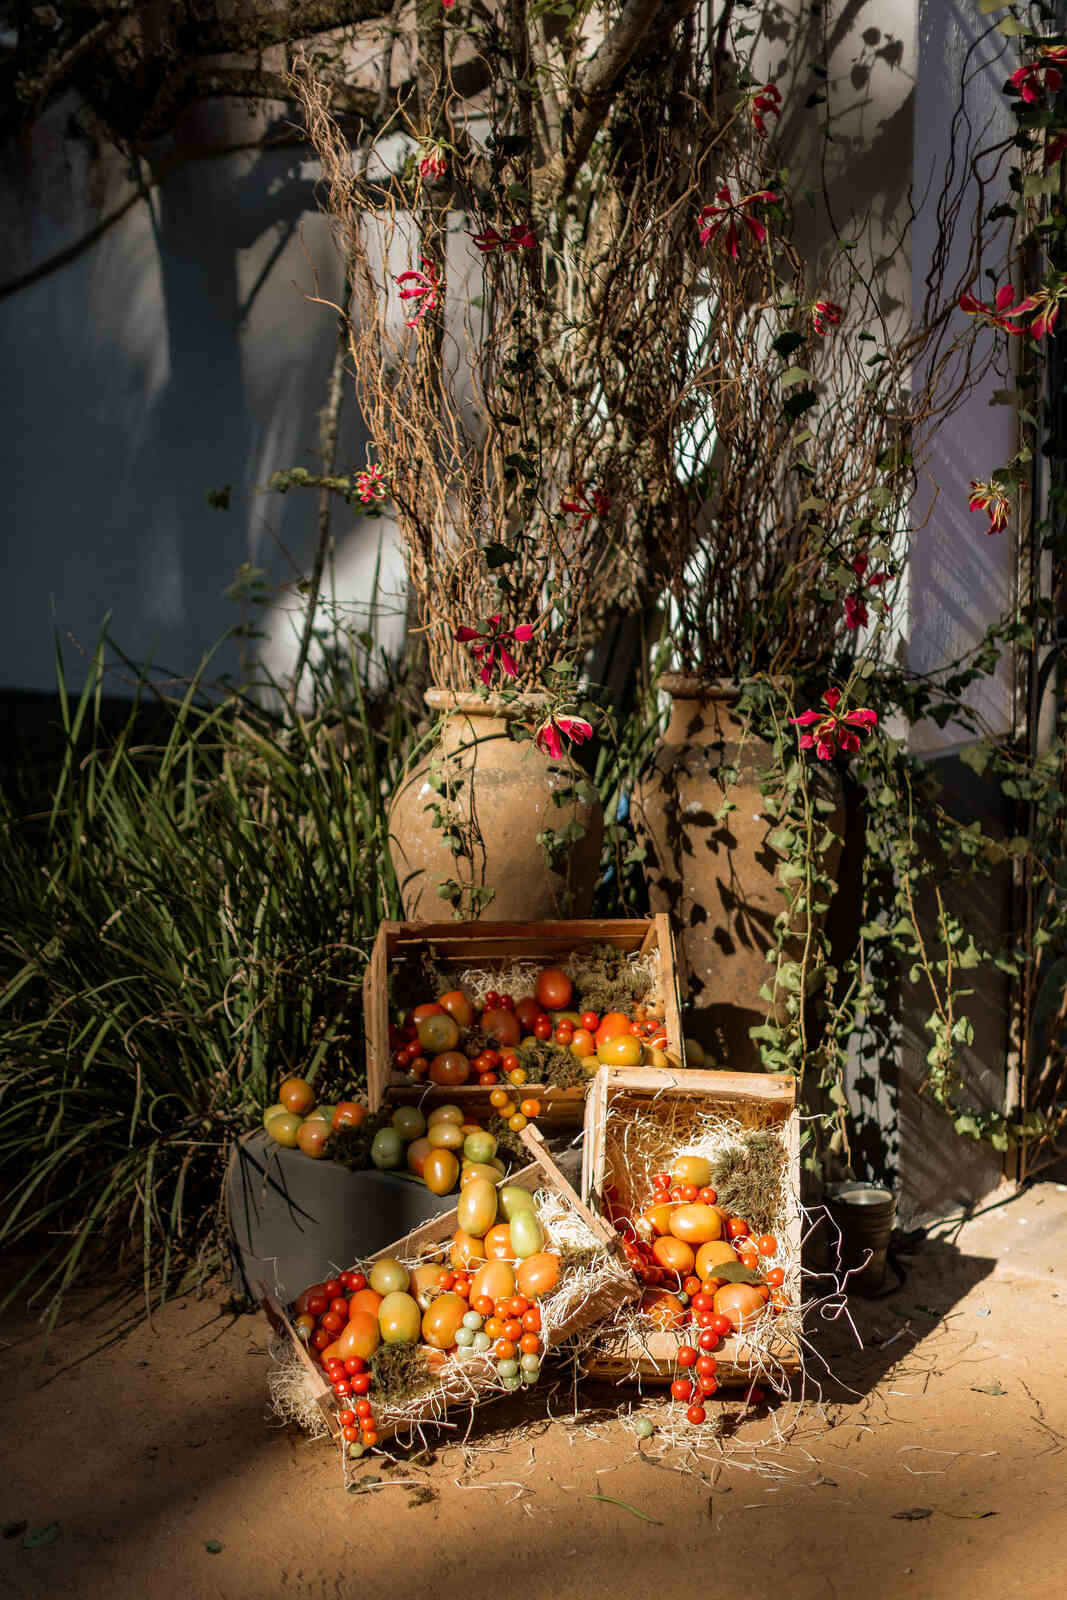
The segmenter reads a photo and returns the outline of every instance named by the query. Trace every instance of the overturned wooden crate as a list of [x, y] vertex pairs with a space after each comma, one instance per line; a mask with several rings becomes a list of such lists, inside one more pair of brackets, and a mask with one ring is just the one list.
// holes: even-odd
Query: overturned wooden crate
[[[545, 1358], [605, 1320], [610, 1322], [638, 1293], [636, 1282], [619, 1255], [617, 1233], [585, 1205], [559, 1169], [536, 1129], [528, 1128], [520, 1135], [532, 1161], [500, 1182], [526, 1189], [543, 1199], [539, 1214], [546, 1233], [545, 1250], [560, 1249], [563, 1261], [557, 1286], [538, 1301], [542, 1316], [541, 1341]], [[442, 1358], [438, 1352], [429, 1353], [438, 1364], [430, 1379], [401, 1406], [376, 1402], [373, 1389], [369, 1397], [375, 1405], [375, 1428], [381, 1442], [399, 1433], [414, 1433], [423, 1426], [454, 1426], [449, 1417], [508, 1392], [497, 1374], [493, 1357], [472, 1354]], [[385, 1256], [411, 1266], [446, 1258], [459, 1222], [456, 1210], [437, 1217], [369, 1258], [364, 1267]], [[262, 1290], [261, 1303], [276, 1330], [290, 1342], [306, 1373], [310, 1392], [335, 1439], [341, 1440], [338, 1412], [342, 1409], [325, 1377], [300, 1340], [286, 1311]]]
[[[770, 1137], [761, 1143], [771, 1158], [780, 1145], [780, 1187], [763, 1229], [776, 1235], [785, 1280], [781, 1290], [791, 1309], [759, 1319], [752, 1333], [738, 1333], [725, 1339], [716, 1351], [719, 1384], [746, 1384], [758, 1378], [780, 1388], [803, 1366], [800, 1333], [800, 1128], [795, 1079], [761, 1074], [602, 1067], [595, 1077], [586, 1105], [582, 1191], [593, 1210], [604, 1213], [606, 1193], [614, 1189], [619, 1207], [636, 1213], [653, 1199], [653, 1174], [670, 1168], [677, 1155], [746, 1149], [745, 1139], [759, 1130]], [[665, 1385], [678, 1376], [676, 1354], [680, 1345], [693, 1342], [695, 1329], [661, 1330], [629, 1309], [616, 1328], [602, 1330], [583, 1365], [590, 1376]]]
[[[380, 927], [363, 982], [363, 996], [369, 1107], [374, 1113], [383, 1102], [415, 1102], [424, 1107], [453, 1102], [474, 1117], [490, 1113], [490, 1089], [477, 1086], [442, 1087], [414, 1082], [408, 1074], [393, 1071], [390, 1041], [390, 975], [401, 962], [411, 962], [430, 950], [439, 968], [454, 979], [469, 968], [496, 974], [519, 960], [557, 965], [582, 946], [601, 943], [633, 956], [655, 955], [657, 991], [662, 1002], [669, 1050], [684, 1061], [675, 946], [668, 916], [660, 913], [647, 921], [600, 919], [520, 924], [487, 922], [426, 924], [385, 922]], [[535, 1097], [541, 1104], [540, 1125], [581, 1126], [588, 1081], [564, 1089], [531, 1082], [522, 1085], [522, 1095]]]

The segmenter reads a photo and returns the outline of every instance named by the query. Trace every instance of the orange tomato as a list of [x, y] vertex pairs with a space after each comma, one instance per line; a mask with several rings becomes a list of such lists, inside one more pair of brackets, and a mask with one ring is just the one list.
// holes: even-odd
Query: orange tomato
[[335, 1131], [343, 1127], [359, 1127], [367, 1116], [367, 1108], [358, 1102], [350, 1101], [341, 1101], [336, 1104], [332, 1124]]
[[459, 1163], [452, 1151], [444, 1148], [436, 1148], [429, 1151], [423, 1163], [422, 1177], [428, 1189], [437, 1196], [449, 1193], [455, 1186], [459, 1176]]
[[444, 1010], [443, 1006], [436, 1001], [419, 1005], [412, 1013], [411, 1022], [417, 1027], [419, 1022], [432, 1015], [441, 1014]]
[[457, 1050], [447, 1050], [434, 1057], [430, 1064], [429, 1075], [432, 1082], [440, 1085], [451, 1086], [460, 1085], [466, 1082], [470, 1075], [470, 1063], [467, 1057]]
[[340, 1335], [337, 1341], [339, 1357], [344, 1360], [354, 1356], [367, 1361], [377, 1349], [381, 1341], [381, 1335], [377, 1313], [373, 1314], [363, 1310], [355, 1310], [351, 1314], [347, 1325]]
[[656, 1238], [652, 1247], [653, 1256], [658, 1265], [683, 1277], [691, 1272], [695, 1263], [694, 1251], [689, 1244], [671, 1234]]
[[406, 1148], [406, 1163], [410, 1171], [418, 1176], [422, 1176], [425, 1159], [430, 1154], [432, 1147], [428, 1139], [424, 1136], [414, 1140]]
[[551, 966], [543, 969], [537, 979], [535, 986], [535, 999], [545, 1011], [561, 1011], [566, 1009], [570, 1004], [573, 993], [573, 985], [566, 973], [559, 966]]
[[456, 989], [439, 996], [439, 1004], [453, 1019], [461, 1029], [469, 1028], [473, 1022], [474, 1012], [470, 999], [462, 989]]
[[519, 1343], [519, 1347], [522, 1353], [527, 1354], [536, 1354], [540, 1349], [540, 1340], [537, 1334], [532, 1332], [526, 1332], [522, 1334]]
[[722, 1217], [715, 1207], [696, 1203], [677, 1206], [670, 1220], [670, 1232], [687, 1243], [699, 1245], [720, 1239], [722, 1232]]
[[676, 1295], [661, 1289], [648, 1289], [643, 1293], [640, 1310], [663, 1330], [677, 1328], [683, 1326], [685, 1315], [685, 1309]]
[[715, 1292], [714, 1303], [715, 1314], [727, 1317], [731, 1322], [735, 1330], [740, 1330], [757, 1319], [765, 1311], [765, 1304], [758, 1287], [747, 1284], [727, 1284]]
[[714, 1266], [733, 1262], [737, 1259], [734, 1250], [726, 1241], [714, 1240], [701, 1245], [696, 1254], [695, 1269], [697, 1274], [702, 1280], [714, 1275]]
[[516, 1283], [514, 1270], [510, 1264], [502, 1260], [495, 1259], [488, 1261], [475, 1272], [471, 1287], [471, 1308], [484, 1316], [492, 1315], [496, 1301], [510, 1298], [515, 1294]]
[[672, 1181], [675, 1186], [692, 1185], [699, 1189], [710, 1185], [712, 1178], [711, 1163], [705, 1158], [697, 1156], [683, 1156], [676, 1159], [671, 1172]]
[[365, 1288], [356, 1292], [349, 1297], [349, 1320], [355, 1312], [362, 1312], [377, 1318], [380, 1305], [383, 1297], [371, 1288]]
[[435, 1299], [424, 1313], [422, 1319], [422, 1337], [424, 1342], [437, 1349], [448, 1350], [455, 1344], [455, 1334], [468, 1310], [467, 1301], [451, 1292], [446, 1292]]
[[643, 1057], [643, 1047], [641, 1041], [628, 1032], [624, 1034], [615, 1034], [600, 1040], [598, 1031], [596, 1054], [598, 1062], [603, 1065], [627, 1067], [641, 1064]]
[[491, 1316], [485, 1320], [484, 1330], [490, 1339], [497, 1339], [501, 1337], [503, 1332], [503, 1324], [500, 1319], [495, 1316]]
[[492, 1227], [485, 1235], [483, 1240], [486, 1258], [490, 1260], [509, 1261], [513, 1259], [510, 1235], [510, 1224], [505, 1222]]
[[560, 1263], [558, 1256], [549, 1252], [539, 1252], [524, 1259], [519, 1265], [516, 1275], [517, 1286], [520, 1292], [530, 1299], [537, 1299], [551, 1291], [558, 1283]]
[[647, 1221], [656, 1236], [662, 1236], [667, 1234], [671, 1231], [670, 1227], [671, 1217], [675, 1208], [673, 1204], [665, 1202], [648, 1207], [641, 1215], [641, 1220]]
[[472, 1263], [486, 1259], [482, 1240], [458, 1228], [450, 1246], [449, 1258], [451, 1266], [457, 1270], [469, 1267]]
[[498, 1359], [514, 1359], [517, 1353], [517, 1347], [515, 1343], [507, 1338], [505, 1333], [505, 1337], [501, 1338], [496, 1345], [494, 1353]]
[[520, 1104], [520, 1114], [529, 1119], [537, 1118], [541, 1111], [541, 1103], [535, 1098], [529, 1098], [523, 1100]]
[[608, 1012], [601, 1020], [595, 1032], [594, 1038], [597, 1046], [607, 1039], [618, 1036], [632, 1037], [630, 1033], [630, 1019], [620, 1012]]
[[596, 1054], [596, 1045], [593, 1033], [588, 1028], [578, 1028], [574, 1033], [569, 1046], [570, 1052], [576, 1059], [584, 1059]]

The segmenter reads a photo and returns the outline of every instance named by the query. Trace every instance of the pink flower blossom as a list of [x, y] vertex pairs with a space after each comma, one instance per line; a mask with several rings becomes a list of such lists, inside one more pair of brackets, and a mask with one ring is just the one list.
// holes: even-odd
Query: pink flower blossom
[[439, 141], [424, 147], [417, 169], [422, 178], [430, 180], [441, 178], [445, 175], [448, 169], [448, 158], [446, 148]]
[[502, 235], [494, 226], [486, 225], [480, 234], [468, 234], [479, 250], [486, 255], [499, 249], [507, 253], [512, 253], [520, 249], [532, 249], [537, 247], [537, 239], [527, 224], [512, 224], [506, 236]]
[[976, 317], [980, 323], [999, 328], [1013, 336], [1019, 336], [1023, 331], [1004, 319], [1014, 313], [1008, 309], [1014, 297], [1014, 290], [1006, 285], [999, 289], [996, 294], [994, 307], [979, 299], [969, 291], [961, 295], [958, 303], [961, 310], [968, 314]]
[[840, 702], [841, 691], [831, 687], [821, 695], [827, 712], [810, 710], [790, 719], [794, 724], [815, 730], [803, 734], [799, 741], [802, 749], [814, 748], [819, 760], [830, 761], [837, 750], [847, 753], [860, 749], [859, 735], [855, 730], [865, 731], [876, 726], [878, 719], [877, 714], [869, 708], [860, 708], [838, 717], [836, 709]]
[[768, 83], [755, 91], [751, 98], [751, 116], [753, 128], [760, 138], [767, 137], [766, 117], [772, 114], [779, 117], [782, 100], [781, 93], [774, 84]]
[[516, 677], [517, 669], [514, 659], [505, 644], [505, 640], [520, 643], [529, 642], [533, 634], [532, 625], [521, 624], [510, 630], [503, 630], [500, 626], [502, 620], [499, 615], [488, 619], [488, 629], [484, 631], [467, 626], [458, 627], [455, 632], [456, 641], [465, 643], [474, 641], [472, 651], [475, 659], [481, 663], [479, 675], [483, 683], [488, 685], [492, 677], [494, 666], [498, 658], [504, 674], [509, 677]]
[[842, 308], [835, 303], [824, 300], [818, 300], [811, 303], [810, 309], [812, 325], [814, 332], [821, 337], [825, 336], [828, 330], [828, 325], [835, 326], [839, 323], [843, 314]]
[[1027, 296], [1005, 315], [1012, 317], [1031, 316], [1026, 329], [1036, 341], [1053, 332], [1057, 320], [1061, 301], [1067, 296], [1067, 277], [1057, 275], [1039, 290]]
[[985, 511], [989, 517], [989, 525], [986, 531], [990, 535], [1001, 532], [1007, 527], [1011, 510], [1011, 500], [1006, 487], [995, 479], [986, 481], [972, 480], [970, 487], [969, 511]]
[[867, 555], [858, 555], [851, 564], [857, 580], [857, 587], [845, 596], [844, 603], [846, 626], [850, 631], [855, 631], [860, 627], [866, 626], [869, 620], [869, 614], [866, 602], [866, 591], [878, 588], [887, 582], [890, 575], [888, 572], [874, 573], [867, 577], [868, 559]]
[[358, 498], [365, 504], [384, 497], [387, 491], [382, 470], [379, 465], [375, 464], [365, 470], [361, 470], [356, 476], [355, 483]]
[[560, 501], [562, 510], [577, 517], [584, 527], [595, 515], [604, 516], [610, 508], [611, 501], [600, 489], [587, 491], [584, 479], [576, 491], [572, 491], [573, 499]]
[[400, 299], [416, 299], [420, 302], [411, 318], [406, 320], [405, 326], [415, 327], [428, 312], [436, 308], [441, 285], [436, 264], [428, 258], [422, 258], [422, 270], [412, 269], [398, 275], [395, 280], [400, 287]]
[[578, 746], [593, 736], [593, 726], [588, 722], [579, 718], [564, 716], [551, 716], [543, 723], [536, 733], [535, 742], [538, 748], [554, 759], [559, 759], [563, 752], [562, 739], [565, 737]]
[[1067, 46], [1044, 46], [1034, 61], [1024, 64], [1011, 74], [1009, 82], [1019, 93], [1024, 103], [1033, 104], [1037, 102], [1043, 89], [1050, 94], [1054, 94], [1062, 87], [1063, 77], [1060, 67], [1067, 66]]
[[735, 203], [729, 186], [723, 185], [716, 193], [717, 205], [709, 204], [703, 207], [698, 216], [700, 242], [706, 246], [724, 225], [727, 251], [731, 259], [736, 261], [739, 256], [741, 235], [739, 229], [739, 223], [746, 227], [757, 243], [762, 245], [768, 232], [764, 223], [749, 214], [748, 208], [758, 203], [777, 204], [779, 196], [770, 191], [758, 191], [739, 198]]

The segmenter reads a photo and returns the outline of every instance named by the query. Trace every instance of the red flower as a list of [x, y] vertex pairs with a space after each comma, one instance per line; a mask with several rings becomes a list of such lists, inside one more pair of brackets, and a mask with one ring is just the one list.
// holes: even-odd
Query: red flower
[[854, 729], [865, 731], [875, 726], [878, 720], [876, 712], [864, 707], [838, 717], [836, 710], [841, 698], [840, 690], [832, 687], [823, 693], [822, 699], [827, 709], [826, 714], [811, 709], [790, 720], [795, 724], [805, 727], [814, 727], [814, 732], [803, 734], [799, 742], [802, 749], [815, 748], [817, 757], [822, 760], [831, 760], [837, 749], [847, 753], [860, 749], [859, 735]]
[[481, 661], [479, 675], [483, 683], [489, 685], [498, 655], [502, 670], [506, 676], [515, 677], [517, 672], [516, 664], [504, 641], [527, 642], [532, 638], [533, 630], [530, 624], [521, 624], [510, 630], [502, 630], [500, 624], [502, 619], [499, 615], [488, 619], [488, 629], [484, 632], [468, 626], [457, 627], [454, 637], [460, 642], [481, 641], [474, 644], [472, 652], [476, 659]]
[[1038, 291], [1027, 296], [1006, 315], [1014, 317], [1037, 313], [1030, 318], [1027, 331], [1037, 340], [1052, 332], [1058, 317], [1060, 301], [1067, 296], [1067, 277], [1057, 275]]
[[779, 115], [782, 102], [781, 93], [774, 84], [768, 83], [755, 91], [751, 98], [751, 115], [753, 128], [760, 138], [764, 138], [767, 134], [765, 118], [770, 115]]
[[381, 467], [376, 464], [357, 473], [355, 482], [358, 496], [363, 503], [367, 503], [385, 496], [387, 492]]
[[890, 574], [886, 572], [877, 573], [867, 576], [868, 560], [867, 555], [858, 555], [851, 563], [857, 579], [857, 588], [845, 596], [844, 603], [846, 626], [852, 632], [868, 623], [869, 615], [866, 603], [865, 591], [880, 587], [888, 581]]
[[972, 480], [970, 488], [969, 510], [973, 512], [979, 510], [987, 512], [989, 517], [989, 526], [986, 531], [990, 535], [1003, 531], [1007, 527], [1011, 509], [1011, 500], [1005, 486], [995, 479], [987, 481]]
[[435, 142], [425, 148], [418, 165], [418, 173], [425, 179], [435, 179], [443, 177], [446, 173], [448, 168], [447, 150], [441, 143]]
[[566, 512], [577, 516], [583, 526], [595, 515], [604, 516], [610, 508], [611, 501], [601, 490], [595, 489], [587, 492], [584, 479], [576, 491], [572, 491], [574, 498], [570, 500], [561, 500], [561, 508]]
[[576, 745], [580, 745], [592, 736], [593, 729], [590, 723], [582, 719], [563, 716], [551, 716], [538, 729], [535, 739], [536, 746], [553, 759], [559, 759], [563, 752], [562, 737], [566, 737]]
[[835, 303], [823, 300], [811, 302], [810, 309], [813, 331], [822, 338], [828, 332], [827, 325], [836, 326], [840, 321], [843, 314], [842, 308]]
[[487, 225], [480, 234], [470, 234], [471, 239], [482, 253], [490, 253], [500, 248], [506, 253], [512, 253], [522, 248], [535, 249], [538, 241], [528, 225], [520, 223], [511, 226], [507, 235], [501, 235], [495, 227]]
[[779, 196], [770, 191], [758, 191], [740, 198], [735, 203], [729, 186], [723, 185], [716, 193], [717, 206], [710, 204], [703, 207], [698, 216], [700, 227], [700, 242], [706, 246], [718, 231], [725, 225], [727, 252], [732, 260], [738, 260], [740, 241], [739, 222], [747, 228], [757, 243], [762, 244], [766, 237], [766, 226], [756, 218], [748, 214], [748, 208], [758, 203], [777, 204]]
[[996, 294], [994, 307], [980, 300], [968, 291], [960, 296], [959, 307], [965, 312], [978, 318], [981, 323], [997, 327], [1014, 336], [1019, 336], [1023, 331], [1004, 319], [1014, 313], [1009, 308], [1014, 297], [1014, 290], [1009, 286], [1003, 286]]
[[438, 296], [441, 285], [436, 265], [429, 258], [422, 258], [422, 270], [412, 269], [398, 275], [395, 280], [400, 287], [407, 283], [413, 286], [400, 289], [400, 299], [418, 299], [420, 303], [411, 318], [406, 320], [405, 326], [416, 327], [420, 320], [438, 305]]
[[1067, 65], [1067, 46], [1049, 46], [1041, 48], [1037, 59], [1018, 68], [1009, 78], [1010, 84], [1017, 89], [1025, 104], [1036, 104], [1043, 87], [1049, 94], [1054, 94], [1062, 87], [1063, 77], [1059, 68]]

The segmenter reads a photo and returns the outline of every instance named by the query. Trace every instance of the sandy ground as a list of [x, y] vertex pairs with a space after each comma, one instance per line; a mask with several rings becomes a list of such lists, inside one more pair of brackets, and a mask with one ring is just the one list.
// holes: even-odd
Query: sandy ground
[[534, 1401], [502, 1402], [485, 1410], [473, 1454], [443, 1442], [430, 1462], [368, 1460], [355, 1493], [343, 1489], [335, 1451], [273, 1421], [265, 1402], [267, 1328], [257, 1316], [232, 1316], [212, 1299], [175, 1301], [148, 1326], [123, 1333], [113, 1305], [67, 1322], [42, 1368], [39, 1337], [30, 1323], [6, 1323], [0, 1504], [0, 1595], [20, 1597], [289, 1597], [496, 1595], [593, 1597], [605, 1594], [855, 1600], [1063, 1595], [1062, 1551], [1067, 1525], [1067, 1187], [1050, 1180], [960, 1226], [949, 1224], [907, 1261], [906, 1284], [881, 1300], [852, 1303], [865, 1346], [857, 1350], [842, 1319], [818, 1336], [837, 1377], [817, 1402], [779, 1408], [778, 1427], [796, 1419], [789, 1443], [775, 1448], [770, 1416], [741, 1420], [736, 1400], [718, 1401], [736, 1429], [698, 1473], [681, 1473], [656, 1436], [639, 1450], [618, 1414], [630, 1406], [631, 1391], [589, 1387], [581, 1420], [544, 1423]]

